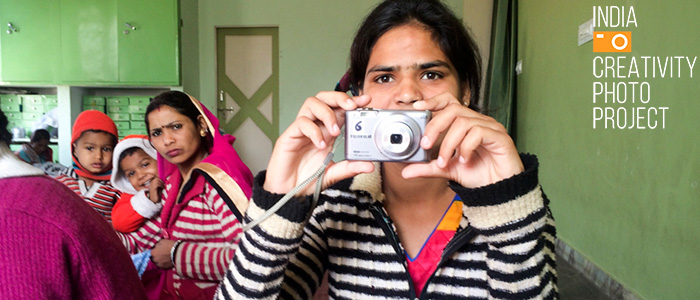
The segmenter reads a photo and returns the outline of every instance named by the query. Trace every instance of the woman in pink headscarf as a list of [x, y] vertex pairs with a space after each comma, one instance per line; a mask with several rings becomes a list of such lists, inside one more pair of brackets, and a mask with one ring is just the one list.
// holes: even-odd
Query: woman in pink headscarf
[[217, 285], [222, 278], [236, 248], [237, 237], [241, 232], [240, 220], [247, 207], [250, 196], [253, 177], [249, 169], [240, 159], [232, 145], [235, 137], [220, 133], [218, 119], [197, 100], [182, 92], [170, 91], [156, 96], [146, 108], [146, 123], [149, 139], [158, 152], [158, 165], [159, 173], [165, 184], [162, 199], [164, 205], [160, 216], [145, 223], [143, 227], [133, 233], [119, 235], [131, 254], [151, 249], [151, 260], [160, 271], [156, 281], [159, 288], [151, 288], [150, 292], [161, 299], [212, 299]]

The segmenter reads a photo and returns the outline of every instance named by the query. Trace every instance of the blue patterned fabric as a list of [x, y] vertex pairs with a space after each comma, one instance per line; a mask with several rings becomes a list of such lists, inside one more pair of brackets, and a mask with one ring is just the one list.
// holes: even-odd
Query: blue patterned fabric
[[151, 254], [151, 250], [146, 250], [146, 251], [136, 254], [131, 255], [131, 258], [138, 272], [140, 278], [145, 271], [148, 264], [150, 260]]

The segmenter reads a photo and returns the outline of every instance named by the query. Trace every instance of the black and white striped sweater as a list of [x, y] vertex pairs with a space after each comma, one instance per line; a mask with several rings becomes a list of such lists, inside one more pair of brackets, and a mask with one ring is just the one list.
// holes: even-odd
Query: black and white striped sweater
[[[418, 299], [406, 266], [406, 258], [394, 227], [382, 206], [380, 171], [376, 167], [374, 173], [360, 175], [337, 184], [323, 192], [319, 203], [305, 227], [303, 223], [310, 204], [309, 197], [302, 202], [292, 200], [276, 214], [246, 233], [241, 241], [217, 294], [217, 299], [310, 299], [326, 271], [329, 275], [330, 299]], [[424, 287], [419, 299], [557, 299], [554, 241], [556, 235], [555, 224], [537, 178], [537, 159], [532, 155], [521, 155], [526, 171], [509, 179], [476, 189], [468, 189], [451, 182], [451, 187], [464, 202], [462, 219], [456, 234], [446, 247], [439, 265]], [[262, 172], [256, 179], [252, 202], [246, 214], [248, 220], [257, 218], [283, 196], [266, 192], [261, 188], [266, 173]]]

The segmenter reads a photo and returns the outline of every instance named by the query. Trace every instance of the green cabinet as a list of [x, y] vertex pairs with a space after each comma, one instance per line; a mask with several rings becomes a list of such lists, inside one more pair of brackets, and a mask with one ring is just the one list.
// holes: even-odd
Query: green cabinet
[[[108, 97], [106, 101], [109, 108], [110, 107], [128, 107], [129, 103], [129, 97], [123, 96], [117, 96], [115, 97]], [[127, 110], [129, 109], [124, 109]]]
[[44, 102], [44, 111], [47, 112], [57, 107], [58, 105], [58, 97], [55, 95], [47, 95]]
[[21, 112], [21, 99], [19, 95], [0, 95], [0, 110], [1, 110], [6, 114], [12, 112]]
[[124, 0], [63, 0], [61, 4], [61, 28], [63, 61], [62, 76], [63, 80], [69, 83], [81, 83], [85, 82], [102, 83], [135, 84], [179, 85], [179, 39], [177, 2], [173, 0], [152, 0], [146, 1]]
[[125, 0], [58, 0], [54, 1], [32, 0], [0, 1], [0, 81], [6, 83], [64, 84], [73, 85], [180, 85], [179, 25], [178, 0], [151, 0], [147, 1]]
[[116, 3], [112, 0], [61, 0], [60, 4], [61, 24], [61, 59], [63, 66], [61, 70], [61, 77], [64, 82], [83, 82], [106, 83], [118, 81], [117, 67], [118, 63], [117, 50]]
[[144, 118], [145, 116], [145, 111], [151, 98], [150, 96], [111, 96], [105, 98], [106, 108], [106, 113], [116, 124], [120, 138], [133, 134], [146, 134]]
[[56, 82], [59, 65], [57, 58], [60, 50], [59, 19], [58, 1], [32, 0], [24, 0], [20, 1], [0, 1], [0, 82], [25, 82], [48, 83]]
[[119, 82], [145, 82], [175, 85], [179, 85], [180, 80], [179, 75], [179, 19], [177, 5], [177, 1], [171, 0], [151, 0], [147, 1], [125, 0], [117, 0], [117, 7], [118, 49], [119, 65]]
[[87, 96], [83, 97], [83, 110], [99, 110], [97, 111], [105, 112], [105, 106], [106, 102], [105, 97], [95, 96]]

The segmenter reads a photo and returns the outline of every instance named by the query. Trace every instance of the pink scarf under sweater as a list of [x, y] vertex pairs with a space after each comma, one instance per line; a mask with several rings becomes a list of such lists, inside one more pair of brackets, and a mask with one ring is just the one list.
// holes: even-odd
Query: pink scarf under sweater
[[[227, 134], [222, 134], [219, 130], [219, 120], [205, 107], [197, 100], [190, 96], [191, 100], [206, 120], [208, 133], [213, 139], [213, 147], [208, 151], [209, 155], [201, 162], [211, 164], [217, 167], [226, 173], [229, 177], [235, 181], [248, 199], [251, 197], [252, 192], [253, 176], [250, 170], [242, 161], [233, 147], [234, 136]], [[173, 200], [166, 203], [161, 214], [164, 228], [168, 231], [174, 221], [172, 217], [178, 215], [185, 205], [176, 205], [178, 200], [177, 197], [179, 192], [184, 201], [191, 199], [193, 194], [200, 193], [206, 178], [193, 172], [188, 182], [181, 185], [183, 187], [189, 187], [190, 189], [181, 193], [178, 189], [170, 189], [171, 193], [165, 197]], [[180, 185], [182, 179], [177, 166], [169, 162], [158, 153], [158, 164], [159, 176], [164, 180], [170, 176], [168, 184]], [[234, 212], [235, 215], [241, 215], [245, 213], [244, 211]], [[216, 188], [218, 188], [216, 182], [208, 181]]]

